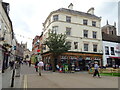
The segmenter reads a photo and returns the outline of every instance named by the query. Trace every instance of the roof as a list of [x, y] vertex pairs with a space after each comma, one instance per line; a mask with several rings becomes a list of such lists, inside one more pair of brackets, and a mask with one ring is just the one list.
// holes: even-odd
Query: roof
[[66, 12], [72, 14], [80, 15], [90, 17], [98, 19], [102, 19], [101, 18], [95, 15], [94, 15], [87, 13], [79, 11], [69, 9], [63, 8], [59, 8], [61, 9], [55, 10], [61, 12]]
[[92, 18], [101, 20], [101, 17], [98, 17], [98, 16], [87, 13], [79, 11], [68, 9], [64, 8], [60, 8], [60, 9], [54, 11], [50, 13], [50, 14], [47, 18], [43, 24], [46, 23], [47, 19], [51, 16], [51, 14], [59, 12], [65, 12], [71, 14], [83, 16], [90, 17]]
[[120, 36], [113, 35], [105, 34], [107, 33], [102, 33], [102, 40], [105, 41], [115, 42], [120, 43]]

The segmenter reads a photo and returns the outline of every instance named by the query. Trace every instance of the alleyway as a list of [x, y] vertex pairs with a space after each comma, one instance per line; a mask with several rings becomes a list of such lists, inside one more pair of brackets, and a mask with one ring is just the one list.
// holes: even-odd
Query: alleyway
[[[34, 66], [29, 67], [29, 66], [23, 65], [23, 66], [21, 66], [21, 76], [20, 77], [15, 77], [15, 85], [14, 88], [117, 88], [118, 87], [118, 77], [109, 77], [109, 76], [104, 76], [102, 78], [98, 78], [96, 77], [94, 79], [91, 74], [88, 74], [87, 72], [76, 72], [76, 73], [59, 73], [59, 72], [49, 72], [49, 71], [44, 71], [42, 72], [42, 76], [39, 76], [38, 73], [35, 72]], [[8, 83], [8, 81], [11, 81], [8, 79], [9, 77], [6, 76], [7, 77], [7, 79], [6, 78], [4, 78], [5, 77], [5, 74], [3, 74], [3, 79], [2, 80], [3, 80], [3, 88], [6, 88], [6, 87], [9, 88], [10, 82]], [[8, 76], [11, 74], [8, 74]], [[5, 84], [7, 82], [8, 84]], [[5, 80], [8, 80], [8, 81]], [[9, 72], [10, 73], [10, 72]]]

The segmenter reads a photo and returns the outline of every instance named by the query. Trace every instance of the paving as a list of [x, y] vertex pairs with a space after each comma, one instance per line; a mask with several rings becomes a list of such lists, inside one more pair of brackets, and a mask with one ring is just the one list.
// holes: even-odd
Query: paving
[[[101, 77], [103, 78], [93, 77], [91, 76], [93, 75], [86, 73], [88, 72], [84, 72], [68, 73], [51, 72], [49, 71], [42, 71], [42, 76], [39, 76], [37, 72], [35, 70], [34, 66], [29, 67], [28, 65], [22, 65], [21, 68], [21, 76], [19, 77], [15, 77], [15, 84], [14, 88], [118, 88], [118, 77], [104, 76]], [[2, 82], [6, 83], [4, 82], [10, 79], [8, 79], [4, 80], [6, 80]], [[10, 84], [6, 85], [9, 86], [9, 85]], [[11, 72], [10, 70], [9, 74], [10, 72]], [[11, 75], [7, 75], [9, 76]]]

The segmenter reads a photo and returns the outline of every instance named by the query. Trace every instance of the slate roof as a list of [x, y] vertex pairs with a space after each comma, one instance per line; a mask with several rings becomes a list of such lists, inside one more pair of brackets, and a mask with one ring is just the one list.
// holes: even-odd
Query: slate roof
[[102, 40], [105, 41], [115, 42], [120, 43], [120, 36], [113, 35], [105, 34], [107, 33], [102, 33]]
[[52, 12], [66, 12], [72, 14], [80, 15], [90, 17], [98, 19], [101, 19], [101, 17], [98, 17], [98, 16], [87, 13], [79, 11], [69, 9], [63, 8], [61, 8], [55, 11]]

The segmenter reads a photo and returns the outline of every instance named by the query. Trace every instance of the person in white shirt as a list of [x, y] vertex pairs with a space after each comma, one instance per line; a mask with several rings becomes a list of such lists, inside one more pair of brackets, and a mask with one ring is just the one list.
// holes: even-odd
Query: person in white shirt
[[41, 72], [43, 68], [44, 64], [41, 59], [38, 64], [39, 74], [41, 77]]
[[100, 77], [99, 71], [98, 68], [99, 70], [98, 62], [95, 62], [94, 67], [95, 71], [94, 72], [93, 77], [97, 75], [98, 74], [99, 79]]

